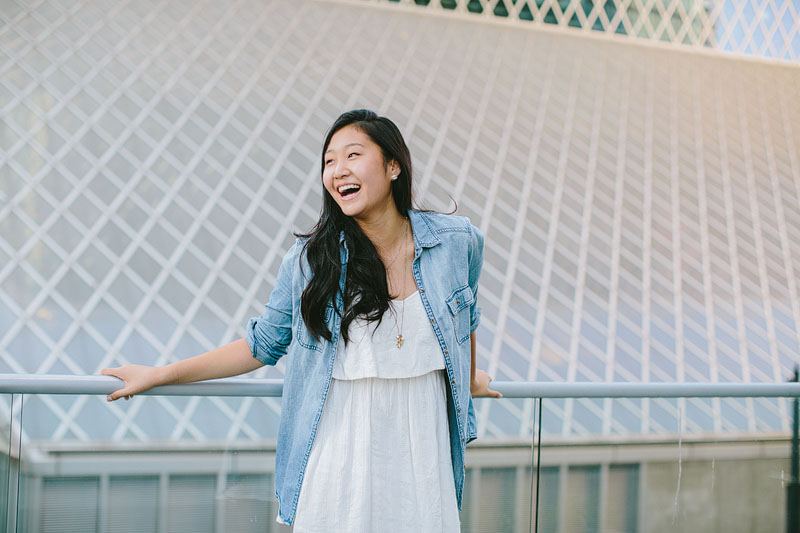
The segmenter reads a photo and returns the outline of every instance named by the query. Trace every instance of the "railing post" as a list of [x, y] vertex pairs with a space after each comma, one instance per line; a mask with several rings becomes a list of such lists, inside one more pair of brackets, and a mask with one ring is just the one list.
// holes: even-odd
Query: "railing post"
[[534, 525], [534, 532], [538, 533], [539, 496], [541, 488], [540, 483], [541, 464], [542, 430], [542, 406], [543, 398], [538, 398], [538, 427], [537, 432], [538, 436], [537, 440], [536, 471], [535, 473], [536, 477], [536, 493], [535, 502]]
[[[789, 482], [787, 485], [787, 533], [800, 533], [800, 438], [799, 434], [800, 414], [800, 400], [796, 396], [793, 400], [793, 425], [791, 451], [791, 474]], [[800, 379], [800, 369], [796, 365], [792, 382], [798, 382]]]
[[6, 526], [5, 531], [12, 533], [17, 531], [19, 502], [21, 457], [22, 414], [23, 400], [24, 394], [11, 394], [11, 402], [9, 440], [9, 458], [7, 510]]

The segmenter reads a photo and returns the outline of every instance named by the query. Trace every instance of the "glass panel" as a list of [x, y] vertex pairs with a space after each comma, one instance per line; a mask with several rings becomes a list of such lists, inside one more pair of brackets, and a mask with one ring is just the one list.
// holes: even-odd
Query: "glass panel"
[[599, 484], [600, 478], [600, 467], [596, 465], [569, 465], [567, 469], [567, 493], [569, 497], [569, 510], [566, 515], [565, 526], [567, 531], [598, 531], [600, 510], [599, 504], [600, 490]]
[[214, 500], [217, 479], [215, 475], [195, 474], [187, 475], [170, 475], [167, 488], [168, 500], [167, 504], [168, 528], [170, 532], [182, 533], [201, 532], [212, 532], [215, 520], [215, 506], [208, 504]]
[[537, 519], [539, 532], [554, 532], [558, 531], [558, 501], [560, 490], [560, 468], [553, 466], [548, 466], [542, 465], [540, 469], [538, 487], [539, 495], [536, 509], [538, 518]]
[[[694, 398], [606, 399], [545, 399], [543, 405], [541, 463], [538, 532], [640, 531], [785, 531], [793, 506], [787, 503], [793, 475], [791, 465], [793, 400], [757, 398]], [[550, 419], [563, 413], [571, 413], [571, 422]]]
[[[461, 531], [529, 531], [594, 531], [733, 530], [784, 531], [789, 517], [788, 492], [792, 486], [791, 457], [793, 400], [750, 398], [740, 399], [546, 399], [542, 404], [543, 419], [539, 420], [539, 403], [533, 399], [475, 400], [481, 437], [467, 447]], [[275, 399], [141, 398], [109, 406], [96, 397], [26, 395], [22, 423], [21, 486], [18, 531], [289, 531], [275, 522], [277, 507], [273, 491]], [[96, 414], [87, 420], [80, 413], [93, 401], [111, 413], [113, 425]], [[507, 437], [503, 412], [517, 416], [519, 437]], [[13, 464], [6, 454], [2, 468], [5, 496]], [[571, 412], [573, 422], [550, 422], [546, 417]], [[225, 418], [210, 412], [211, 407], [240, 414]], [[537, 524], [532, 524], [532, 502], [537, 502]], [[2, 430], [13, 451], [13, 432]], [[543, 433], [541, 451], [535, 438], [541, 425]], [[6, 395], [3, 407], [12, 412], [11, 397]], [[200, 418], [191, 419], [192, 411], [203, 408]], [[171, 423], [173, 439], [164, 438]]]
[[225, 524], [230, 531], [243, 531], [258, 530], [266, 524], [273, 522], [278, 511], [277, 503], [273, 497], [274, 490], [272, 474], [247, 474], [233, 473], [228, 475], [226, 488], [222, 495], [223, 499], [226, 519]]
[[615, 464], [609, 466], [607, 482], [605, 489], [605, 507], [606, 511], [603, 530], [625, 532], [636, 531], [638, 522], [638, 506], [628, 504], [639, 492], [640, 464], [633, 463], [631, 464]]
[[111, 527], [109, 529], [117, 533], [146, 533], [158, 531], [159, 492], [160, 478], [156, 475], [115, 475], [109, 477], [108, 496], [108, 522]]
[[12, 473], [11, 469], [12, 443], [13, 434], [12, 429], [12, 395], [8, 394], [0, 394], [0, 529], [5, 529], [8, 523], [9, 503], [9, 485], [11, 481]]
[[21, 465], [21, 489], [19, 531], [54, 532], [156, 532], [291, 531], [276, 522], [277, 508], [273, 483], [275, 440], [277, 418], [277, 398], [142, 397], [109, 404], [102, 397], [86, 396], [26, 395], [22, 425], [24, 444]]
[[[20, 531], [52, 532], [245, 531], [290, 531], [275, 521], [278, 509], [273, 484], [275, 431], [277, 426], [276, 399], [249, 398], [145, 397], [109, 404], [101, 397], [60, 395], [27, 395], [22, 423], [25, 444], [21, 467]], [[527, 531], [531, 524], [533, 433], [539, 406], [534, 399], [475, 400], [481, 436], [468, 446], [461, 518], [463, 531]], [[506, 425], [516, 420], [516, 437], [510, 438]], [[548, 507], [555, 494], [543, 494], [543, 501]], [[546, 468], [542, 478], [551, 478], [555, 470]]]
[[511, 398], [495, 399], [478, 398], [474, 400], [480, 437], [467, 446], [466, 459], [466, 476], [464, 485], [461, 518], [461, 532], [506, 531], [528, 531], [531, 524], [531, 489], [533, 480], [531, 475], [533, 435], [537, 405], [536, 400]]
[[[99, 531], [98, 519], [100, 502], [100, 476], [62, 475], [44, 475], [37, 479], [40, 488], [37, 495], [39, 515], [38, 528], [31, 530], [39, 530], [43, 532], [70, 531], [83, 531], [88, 532]], [[27, 530], [32, 523], [23, 515], [21, 522], [23, 530]], [[22, 508], [27, 510], [25, 504], [24, 499]], [[24, 490], [29, 488], [26, 482]]]

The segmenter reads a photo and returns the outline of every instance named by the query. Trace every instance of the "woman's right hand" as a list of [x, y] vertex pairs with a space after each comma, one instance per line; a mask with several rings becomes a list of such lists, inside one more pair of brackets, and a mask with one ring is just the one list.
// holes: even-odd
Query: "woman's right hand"
[[115, 391], [107, 396], [107, 401], [111, 402], [123, 397], [127, 400], [137, 394], [164, 383], [163, 377], [164, 367], [154, 367], [142, 365], [130, 364], [126, 364], [120, 367], [110, 368], [104, 368], [99, 374], [104, 375], [113, 376], [123, 380], [126, 383], [124, 387]]

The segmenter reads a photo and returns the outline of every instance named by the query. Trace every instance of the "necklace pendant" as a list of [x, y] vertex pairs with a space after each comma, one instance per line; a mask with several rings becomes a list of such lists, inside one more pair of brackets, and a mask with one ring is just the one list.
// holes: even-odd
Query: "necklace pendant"
[[397, 345], [396, 343], [398, 350], [403, 344], [404, 340], [402, 334], [398, 335], [397, 336]]

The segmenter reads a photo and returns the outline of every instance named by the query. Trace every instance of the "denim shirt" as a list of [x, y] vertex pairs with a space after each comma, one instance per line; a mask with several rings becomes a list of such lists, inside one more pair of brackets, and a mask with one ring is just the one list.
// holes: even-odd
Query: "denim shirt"
[[[287, 356], [275, 461], [275, 490], [279, 505], [278, 521], [288, 525], [293, 523], [306, 466], [330, 385], [339, 340], [348, 254], [343, 232], [340, 237], [341, 276], [335, 302], [330, 302], [325, 311], [326, 325], [332, 333], [332, 340], [316, 339], [306, 329], [300, 309], [302, 293], [310, 279], [310, 267], [302, 252], [303, 239], [298, 239], [284, 257], [264, 314], [249, 320], [246, 337], [254, 357], [264, 364], [275, 365], [282, 356]], [[477, 437], [475, 416], [470, 388], [471, 352], [470, 334], [478, 327], [481, 309], [477, 306], [477, 292], [483, 257], [483, 234], [465, 217], [409, 210], [408, 214], [412, 228], [415, 251], [412, 270], [420, 296], [444, 358], [448, 382], [447, 403], [452, 464], [459, 511], [462, 505], [465, 445]]]

